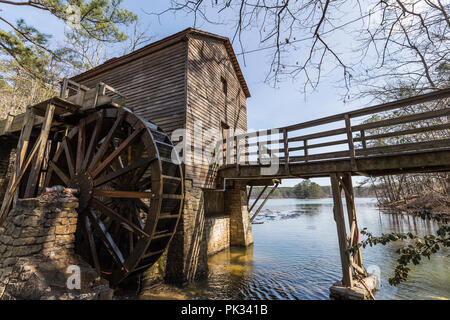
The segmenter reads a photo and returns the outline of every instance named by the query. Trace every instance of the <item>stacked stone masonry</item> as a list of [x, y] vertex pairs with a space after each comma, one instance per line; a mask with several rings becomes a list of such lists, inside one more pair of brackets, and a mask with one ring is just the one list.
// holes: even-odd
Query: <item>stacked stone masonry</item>
[[[19, 200], [0, 229], [0, 300], [30, 299], [36, 300], [61, 299], [80, 299], [87, 300], [112, 298], [112, 292], [106, 281], [102, 279], [93, 268], [86, 263], [74, 252], [75, 240], [75, 232], [77, 228], [77, 212], [78, 202], [76, 198], [59, 194], [48, 194], [38, 199]], [[81, 289], [70, 290], [67, 285], [67, 281], [73, 273], [68, 273], [68, 268], [74, 266], [79, 267], [81, 278]]]

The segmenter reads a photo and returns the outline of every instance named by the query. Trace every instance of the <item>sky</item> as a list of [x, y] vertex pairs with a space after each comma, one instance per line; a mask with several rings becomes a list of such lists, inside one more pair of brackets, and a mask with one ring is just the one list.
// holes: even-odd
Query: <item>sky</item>
[[[247, 101], [248, 127], [250, 131], [280, 127], [315, 119], [367, 106], [367, 102], [361, 101], [353, 101], [344, 104], [342, 100], [343, 89], [340, 83], [340, 75], [331, 73], [326, 76], [315, 91], [305, 94], [302, 90], [302, 80], [281, 82], [276, 89], [264, 82], [270, 61], [269, 52], [263, 50], [246, 54], [244, 60], [238, 45], [234, 46], [243, 73], [252, 96]], [[150, 34], [155, 41], [194, 25], [193, 17], [184, 13], [179, 13], [175, 15], [169, 13], [159, 17], [147, 13], [154, 12], [160, 12], [167, 8], [168, 1], [156, 0], [151, 1], [129, 0], [124, 0], [123, 6], [138, 15], [140, 21], [143, 26], [149, 26]], [[61, 41], [65, 26], [47, 14], [39, 12], [31, 8], [27, 8], [2, 5], [0, 15], [11, 19], [24, 18], [27, 23], [36, 26], [41, 32], [53, 34], [55, 41]], [[232, 38], [234, 29], [226, 25], [214, 25], [200, 22], [194, 27], [207, 31]], [[259, 41], [250, 34], [246, 34], [243, 40], [245, 52], [259, 48]], [[282, 186], [293, 186], [300, 180], [284, 180]], [[321, 185], [329, 185], [329, 179], [312, 179]], [[334, 39], [338, 42], [345, 43], [345, 36], [341, 39]], [[355, 178], [354, 183], [358, 183], [363, 179]]]

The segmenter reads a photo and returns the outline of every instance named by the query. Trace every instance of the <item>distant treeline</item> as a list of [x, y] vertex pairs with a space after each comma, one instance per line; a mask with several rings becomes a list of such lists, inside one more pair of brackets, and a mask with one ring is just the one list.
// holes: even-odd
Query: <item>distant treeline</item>
[[[321, 186], [316, 183], [312, 182], [308, 180], [305, 180], [293, 187], [278, 187], [272, 194], [271, 198], [294, 198], [303, 199], [326, 198], [331, 197], [331, 186]], [[372, 187], [360, 187], [356, 186], [354, 189], [355, 197], [376, 197], [375, 192]], [[265, 187], [253, 187], [251, 197], [256, 198]], [[266, 196], [272, 189], [272, 187], [268, 187], [263, 196]]]

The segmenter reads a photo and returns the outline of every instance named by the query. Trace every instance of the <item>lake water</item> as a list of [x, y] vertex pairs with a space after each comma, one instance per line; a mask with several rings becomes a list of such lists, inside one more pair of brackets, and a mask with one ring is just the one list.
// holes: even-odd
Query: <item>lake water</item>
[[[209, 275], [207, 279], [197, 282], [181, 290], [192, 299], [329, 299], [329, 287], [341, 277], [341, 268], [338, 247], [337, 233], [332, 211], [332, 199], [305, 200], [291, 199], [271, 199], [267, 203], [259, 220], [264, 224], [253, 224], [253, 229], [255, 245], [248, 249], [232, 248], [209, 258]], [[424, 261], [421, 265], [412, 267], [409, 280], [397, 287], [393, 287], [388, 284], [388, 278], [392, 275], [396, 258], [395, 251], [402, 243], [363, 249], [363, 260], [366, 267], [374, 268], [378, 267], [381, 273], [381, 286], [376, 295], [376, 299], [450, 299], [450, 259], [448, 251], [439, 253], [429, 261]], [[381, 213], [376, 206], [376, 200], [358, 198], [356, 202], [358, 218], [360, 229], [366, 227], [375, 235], [391, 232], [407, 232], [411, 231], [421, 234], [432, 232], [437, 226], [432, 223], [407, 215]]]

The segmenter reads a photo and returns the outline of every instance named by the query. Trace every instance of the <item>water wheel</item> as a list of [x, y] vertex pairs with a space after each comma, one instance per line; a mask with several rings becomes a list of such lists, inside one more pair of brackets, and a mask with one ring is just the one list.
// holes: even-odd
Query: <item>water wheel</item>
[[183, 180], [181, 166], [172, 161], [174, 147], [169, 138], [155, 125], [137, 116], [126, 108], [97, 111], [78, 121], [77, 125], [67, 133], [49, 161], [48, 172], [44, 184], [48, 187], [60, 185], [78, 190], [79, 206], [79, 216], [76, 237], [76, 251], [114, 286], [130, 275], [136, 275], [151, 267], [161, 256], [174, 236], [181, 214], [183, 195]]

